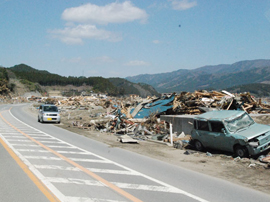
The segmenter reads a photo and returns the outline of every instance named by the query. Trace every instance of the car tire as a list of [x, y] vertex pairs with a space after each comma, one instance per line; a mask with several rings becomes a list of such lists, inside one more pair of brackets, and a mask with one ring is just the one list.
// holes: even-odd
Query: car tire
[[234, 152], [235, 150], [235, 155], [241, 158], [248, 157], [248, 151], [246, 147], [238, 145], [237, 147], [236, 145]]
[[39, 116], [38, 118], [38, 122], [40, 122]]
[[204, 146], [203, 145], [199, 140], [195, 140], [194, 143], [194, 147], [195, 145], [196, 150], [201, 151], [205, 150], [204, 149]]

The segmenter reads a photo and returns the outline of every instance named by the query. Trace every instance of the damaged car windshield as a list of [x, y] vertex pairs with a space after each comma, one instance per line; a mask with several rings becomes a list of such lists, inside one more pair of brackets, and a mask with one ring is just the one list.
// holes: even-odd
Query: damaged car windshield
[[245, 113], [245, 114], [242, 115], [234, 119], [229, 120], [225, 120], [224, 123], [227, 129], [232, 132], [236, 132], [241, 129], [245, 128], [253, 124], [254, 122], [249, 115]]

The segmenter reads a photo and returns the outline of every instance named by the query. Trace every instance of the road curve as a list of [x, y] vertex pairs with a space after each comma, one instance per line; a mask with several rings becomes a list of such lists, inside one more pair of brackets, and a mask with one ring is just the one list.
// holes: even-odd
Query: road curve
[[[24, 182], [29, 187], [19, 193], [14, 192], [14, 197], [24, 197], [32, 195], [33, 199], [27, 201], [35, 201], [34, 197], [40, 197], [40, 201], [111, 201], [151, 201], [155, 202], [162, 201], [200, 201], [204, 202], [209, 201], [217, 202], [222, 201], [252, 202], [257, 201], [270, 201], [270, 196], [260, 192], [233, 184], [226, 181], [211, 177], [175, 166], [118, 148], [112, 148], [107, 145], [59, 128], [51, 124], [43, 124], [37, 122], [37, 117], [25, 110], [26, 104], [20, 104], [16, 105], [1, 105], [0, 108], [0, 147], [1, 156], [4, 155], [8, 165], [0, 164], [0, 172], [2, 177], [8, 186], [4, 190], [0, 190], [1, 197], [8, 190], [13, 190], [16, 183], [10, 172], [2, 171], [10, 167], [14, 173], [20, 173], [16, 177], [19, 182], [22, 178]], [[34, 176], [22, 170], [23, 166], [16, 159], [17, 157]], [[7, 197], [5, 201], [14, 201]], [[17, 184], [23, 190], [23, 185]], [[40, 185], [35, 183], [40, 181]]]

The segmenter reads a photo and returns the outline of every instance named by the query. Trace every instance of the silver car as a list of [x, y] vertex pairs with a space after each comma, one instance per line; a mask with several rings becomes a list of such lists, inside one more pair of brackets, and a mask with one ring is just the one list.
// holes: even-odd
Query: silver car
[[59, 111], [57, 107], [57, 106], [50, 104], [44, 104], [39, 107], [38, 118], [38, 122], [51, 122], [60, 123], [61, 121], [61, 119]]

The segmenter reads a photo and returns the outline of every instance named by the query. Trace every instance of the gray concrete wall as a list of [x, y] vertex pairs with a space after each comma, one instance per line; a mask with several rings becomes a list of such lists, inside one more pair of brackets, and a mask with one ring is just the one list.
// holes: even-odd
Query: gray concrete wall
[[194, 115], [161, 115], [160, 118], [160, 120], [162, 120], [172, 124], [173, 129], [173, 133], [177, 132], [177, 135], [181, 134], [183, 131], [187, 136], [187, 134], [191, 134], [190, 133], [193, 128], [193, 125], [189, 123], [193, 123], [193, 119]]

